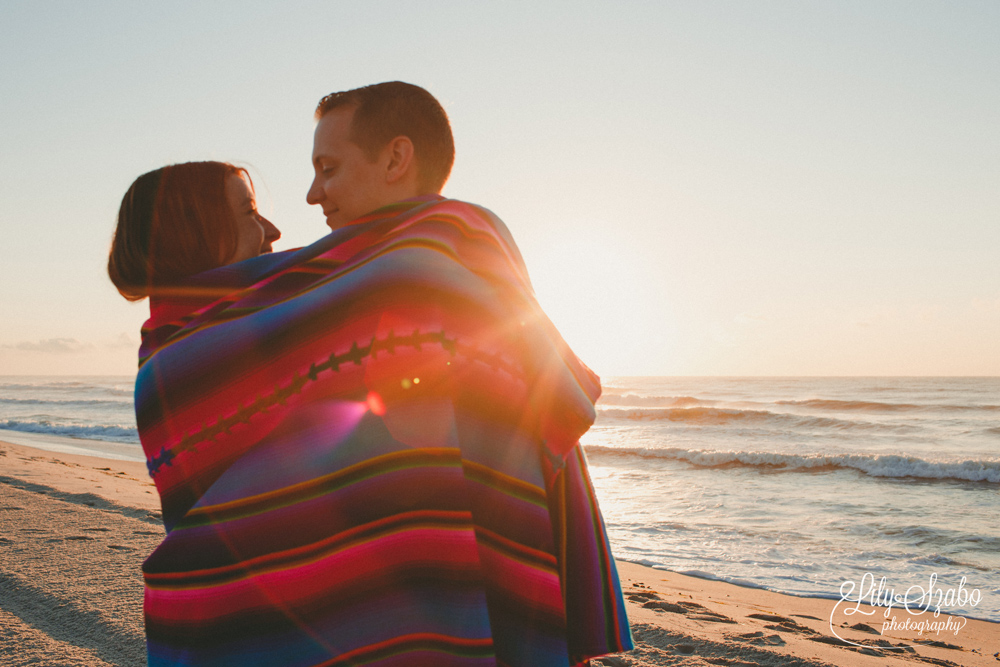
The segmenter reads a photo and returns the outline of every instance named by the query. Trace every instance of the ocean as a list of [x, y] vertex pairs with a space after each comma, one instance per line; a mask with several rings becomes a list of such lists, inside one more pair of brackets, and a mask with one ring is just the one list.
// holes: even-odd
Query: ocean
[[[582, 440], [616, 557], [664, 569], [787, 593], [837, 599], [854, 583], [852, 601], [873, 582], [913, 600], [933, 589], [943, 612], [1000, 622], [1000, 378], [730, 378], [614, 377], [605, 379], [596, 424]], [[0, 439], [69, 452], [143, 460], [134, 421], [131, 377], [0, 377]]]

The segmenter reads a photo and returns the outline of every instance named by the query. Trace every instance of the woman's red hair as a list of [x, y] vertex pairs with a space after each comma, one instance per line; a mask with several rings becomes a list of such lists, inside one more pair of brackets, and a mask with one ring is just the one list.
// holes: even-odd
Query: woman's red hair
[[238, 236], [235, 216], [229, 205], [225, 191], [226, 178], [233, 175], [249, 177], [246, 170], [228, 163], [207, 161], [169, 165], [142, 175], [135, 180], [122, 200], [108, 261], [108, 274], [120, 293], [130, 301], [140, 300], [162, 289], [177, 286], [190, 276], [226, 264], [236, 251]]

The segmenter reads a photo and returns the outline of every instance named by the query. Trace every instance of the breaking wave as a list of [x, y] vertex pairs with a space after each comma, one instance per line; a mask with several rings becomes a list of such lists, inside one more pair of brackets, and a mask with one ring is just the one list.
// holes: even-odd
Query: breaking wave
[[59, 436], [135, 444], [139, 443], [137, 428], [118, 425], [95, 425], [55, 424], [46, 421], [32, 422], [13, 420], [0, 420], [0, 429]]
[[56, 400], [33, 399], [27, 398], [0, 398], [0, 404], [28, 406], [57, 406], [61, 407], [84, 406], [132, 406], [132, 400], [82, 399]]
[[775, 426], [787, 428], [820, 429], [837, 431], [852, 430], [891, 432], [910, 432], [918, 428], [910, 424], [888, 424], [823, 417], [776, 413], [764, 410], [747, 410], [706, 407], [687, 408], [633, 409], [614, 408], [598, 410], [599, 419], [624, 419], [636, 421], [648, 421], [663, 420], [686, 423], [697, 426], [736, 425]]
[[627, 406], [642, 407], [689, 407], [699, 405], [715, 405], [719, 401], [701, 399], [689, 396], [639, 396], [631, 394], [623, 395], [602, 395], [598, 402], [599, 405]]
[[899, 403], [873, 401], [828, 399], [778, 400], [772, 403], [741, 400], [724, 401], [688, 396], [641, 396], [633, 394], [605, 394], [599, 400], [597, 405], [608, 406], [645, 407], [670, 407], [674, 408], [709, 407], [727, 404], [741, 406], [754, 405], [765, 406], [770, 405], [796, 407], [822, 411], [847, 412], [889, 413], [924, 411], [929, 412], [1000, 412], [1000, 405], [986, 404], [933, 404]]
[[929, 479], [944, 480], [950, 479], [974, 482], [1000, 483], [1000, 459], [970, 460], [959, 462], [935, 462], [913, 457], [894, 455], [875, 455], [853, 454], [804, 456], [764, 452], [722, 451], [711, 451], [676, 448], [619, 448], [588, 444], [585, 448], [588, 455], [596, 459], [603, 457], [633, 457], [683, 461], [700, 467], [726, 467], [737, 466], [806, 471], [837, 469], [853, 469], [872, 477]]
[[129, 380], [118, 384], [111, 385], [77, 381], [40, 382], [36, 383], [12, 382], [0, 382], [0, 391], [62, 392], [78, 394], [82, 393], [99, 394], [132, 398], [134, 391], [132, 385], [133, 381]]
[[897, 403], [824, 399], [810, 399], [808, 400], [779, 400], [774, 403], [778, 405], [798, 406], [824, 410], [839, 411], [888, 412], [923, 411], [975, 411], [1000, 412], [1000, 405], [969, 405], [947, 404], [927, 404]]

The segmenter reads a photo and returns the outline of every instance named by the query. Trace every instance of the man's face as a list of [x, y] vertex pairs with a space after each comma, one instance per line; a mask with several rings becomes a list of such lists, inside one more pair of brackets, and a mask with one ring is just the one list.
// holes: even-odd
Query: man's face
[[340, 107], [327, 112], [319, 121], [314, 136], [313, 162], [315, 177], [307, 193], [307, 203], [321, 206], [326, 217], [327, 226], [335, 230], [356, 219], [396, 200], [396, 196], [388, 191], [381, 158], [371, 163], [363, 150], [349, 139], [354, 107]]

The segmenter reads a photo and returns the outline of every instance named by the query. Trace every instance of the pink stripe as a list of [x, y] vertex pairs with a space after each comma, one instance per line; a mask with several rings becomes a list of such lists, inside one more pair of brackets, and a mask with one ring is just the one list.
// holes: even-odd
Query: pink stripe
[[562, 595], [558, 573], [550, 570], [543, 570], [512, 558], [483, 543], [479, 543], [479, 554], [487, 581], [499, 583], [509, 596], [516, 597], [526, 601], [533, 607], [548, 608], [561, 615], [563, 606]]
[[348, 583], [356, 587], [358, 579], [380, 579], [390, 575], [394, 569], [424, 562], [456, 571], [480, 567], [474, 532], [470, 529], [438, 529], [420, 528], [383, 536], [314, 561], [260, 574], [241, 580], [219, 585], [187, 589], [158, 589], [147, 584], [145, 602], [145, 613], [160, 620], [204, 621], [229, 614], [234, 609], [248, 610], [258, 607], [283, 607], [295, 605], [323, 594], [334, 600], [338, 590]]

